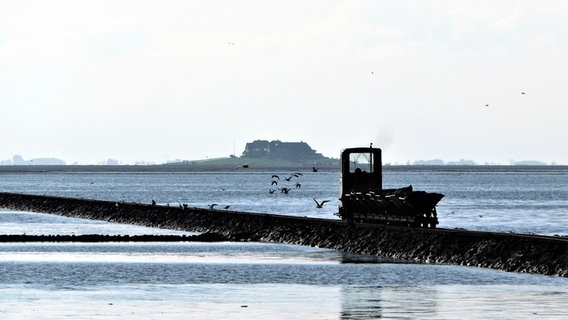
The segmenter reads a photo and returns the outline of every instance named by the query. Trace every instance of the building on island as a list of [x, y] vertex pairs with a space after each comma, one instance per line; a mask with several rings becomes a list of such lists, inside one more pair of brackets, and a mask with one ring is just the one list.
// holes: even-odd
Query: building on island
[[256, 140], [246, 144], [242, 157], [251, 158], [281, 159], [296, 162], [316, 161], [325, 159], [325, 157], [311, 148], [308, 144], [302, 141], [300, 142], [283, 142], [279, 140], [267, 141], [269, 140]]

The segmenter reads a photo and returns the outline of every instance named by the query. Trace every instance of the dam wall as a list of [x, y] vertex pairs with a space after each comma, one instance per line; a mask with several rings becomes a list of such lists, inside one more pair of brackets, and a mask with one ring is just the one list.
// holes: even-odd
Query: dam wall
[[187, 207], [178, 207], [47, 196], [6, 193], [0, 193], [0, 208], [23, 211], [54, 214], [70, 217], [100, 220], [151, 227], [216, 234], [229, 241], [255, 241], [284, 243], [333, 249], [348, 253], [362, 253], [396, 261], [462, 265], [496, 269], [513, 272], [521, 272], [568, 277], [568, 239], [564, 237], [552, 237], [506, 233], [480, 232], [452, 229], [427, 229], [368, 224], [358, 224], [337, 220], [312, 218]]

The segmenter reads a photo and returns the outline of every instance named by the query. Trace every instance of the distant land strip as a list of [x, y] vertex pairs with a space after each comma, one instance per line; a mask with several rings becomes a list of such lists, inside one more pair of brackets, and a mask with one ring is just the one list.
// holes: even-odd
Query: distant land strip
[[472, 266], [519, 272], [568, 277], [568, 238], [520, 234], [470, 231], [458, 229], [427, 229], [371, 224], [360, 224], [331, 219], [321, 219], [281, 215], [195, 208], [184, 208], [144, 204], [10, 193], [0, 193], [0, 208], [24, 211], [57, 214], [62, 216], [100, 220], [168, 229], [218, 234], [230, 241], [250, 241], [275, 242], [333, 249], [347, 253], [366, 254], [397, 261]]
[[[228, 164], [210, 164], [206, 163], [194, 164], [189, 164], [178, 163], [174, 164], [152, 165], [0, 165], [0, 172], [31, 172], [35, 173], [48, 172], [204, 172], [208, 171], [215, 172], [239, 171], [243, 172], [259, 170], [270, 171], [286, 171], [290, 170], [301, 171], [312, 171], [313, 166], [308, 165], [281, 163], [272, 163], [274, 164], [262, 163], [249, 165], [249, 168], [243, 168], [240, 164], [236, 165]], [[339, 165], [325, 165], [317, 167], [319, 171], [339, 171]]]
[[[292, 170], [296, 171], [311, 172], [313, 168], [312, 166], [278, 164], [270, 165], [263, 164], [253, 165], [246, 169], [239, 166], [225, 165], [208, 165], [204, 164], [196, 165], [174, 164], [167, 164], [165, 165], [0, 165], [0, 172], [17, 173], [79, 172], [170, 172], [174, 173], [181, 172], [233, 172], [266, 171], [275, 172]], [[408, 171], [425, 171], [429, 170], [440, 171], [482, 170], [491, 171], [512, 171], [522, 169], [524, 170], [529, 169], [536, 172], [549, 170], [553, 168], [556, 170], [568, 170], [568, 165], [543, 166], [505, 165], [384, 165], [382, 170], [386, 172], [393, 171], [403, 172]], [[336, 172], [340, 172], [340, 166], [317, 166], [318, 171]]]

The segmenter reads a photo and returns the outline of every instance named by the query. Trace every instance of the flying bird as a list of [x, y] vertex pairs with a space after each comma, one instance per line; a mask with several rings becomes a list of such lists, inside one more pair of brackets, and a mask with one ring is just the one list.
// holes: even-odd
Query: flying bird
[[273, 189], [269, 189], [269, 194], [275, 194], [273, 193], [277, 190]]
[[274, 180], [274, 181], [271, 182], [271, 185], [278, 185], [278, 182]]
[[250, 165], [254, 164], [252, 163], [244, 163], [246, 164], [242, 164], [236, 168], [240, 168], [238, 167], [242, 168], [250, 168]]
[[329, 200], [324, 200], [320, 202], [322, 203], [318, 202], [314, 197], [313, 199], [316, 203], [316, 207], [319, 208], [323, 208], [323, 206], [325, 203], [331, 201]]
[[301, 188], [301, 184], [300, 183], [296, 183], [295, 186], [295, 188]]
[[318, 172], [319, 169], [315, 167], [312, 167], [312, 171], [314, 172]]
[[272, 174], [272, 179], [279, 179], [279, 176], [275, 174], [273, 176]]
[[288, 194], [291, 189], [289, 188], [281, 188], [280, 191], [281, 193]]
[[214, 207], [218, 204], [214, 203], [212, 205], [211, 203], [208, 207], [210, 208], [208, 209], [214, 209]]

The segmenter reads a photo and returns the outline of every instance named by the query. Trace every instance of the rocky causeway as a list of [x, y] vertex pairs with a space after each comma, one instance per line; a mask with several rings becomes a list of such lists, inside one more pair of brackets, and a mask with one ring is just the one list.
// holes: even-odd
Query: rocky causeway
[[[568, 277], [568, 238], [508, 233], [480, 232], [457, 229], [429, 229], [353, 223], [337, 220], [312, 218], [187, 207], [178, 207], [35, 195], [8, 193], [0, 193], [0, 208], [33, 212], [55, 214], [63, 216], [107, 221], [176, 230], [199, 232], [208, 235], [201, 238], [181, 237], [178, 241], [255, 241], [284, 243], [333, 249], [348, 253], [367, 254], [394, 261], [421, 263], [450, 264], [498, 269], [513, 272], [519, 272]], [[61, 239], [57, 240], [47, 237], [46, 241], [83, 241], [77, 238]], [[27, 239], [6, 238], [10, 241], [19, 242]], [[110, 241], [103, 237], [101, 241]]]

